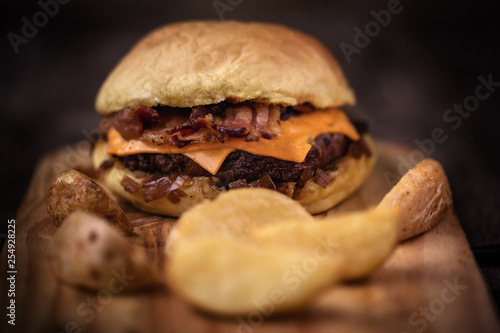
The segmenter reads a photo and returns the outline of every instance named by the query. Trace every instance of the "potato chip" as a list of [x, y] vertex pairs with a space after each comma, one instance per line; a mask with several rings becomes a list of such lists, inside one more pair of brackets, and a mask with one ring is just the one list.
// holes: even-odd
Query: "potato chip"
[[234, 237], [210, 235], [206, 236], [200, 235], [178, 245], [169, 260], [168, 271], [168, 282], [173, 291], [182, 298], [194, 305], [209, 312], [225, 315], [245, 314], [265, 308], [272, 313], [280, 312], [302, 306], [309, 299], [324, 287], [337, 280], [332, 264], [323, 265], [311, 254], [285, 249], [271, 249]]
[[302, 305], [319, 291], [331, 284], [366, 276], [380, 265], [391, 252], [399, 239], [405, 239], [428, 229], [438, 222], [451, 203], [451, 196], [448, 183], [442, 167], [436, 161], [427, 159], [408, 172], [384, 198], [378, 206], [365, 211], [345, 213], [322, 219], [314, 219], [299, 204], [287, 197], [275, 192], [263, 189], [240, 189], [221, 194], [216, 200], [200, 205], [183, 215], [169, 237], [169, 256], [167, 278], [174, 292], [196, 306], [211, 312], [226, 315], [246, 314], [264, 309], [271, 313], [285, 311]]
[[397, 232], [401, 215], [398, 208], [390, 207], [381, 209], [375, 208], [360, 212], [353, 212], [318, 220], [314, 223], [305, 224], [300, 221], [286, 221], [256, 228], [252, 231], [251, 238], [260, 245], [270, 248], [288, 249], [292, 251], [307, 250], [316, 252], [335, 259], [335, 266], [339, 258], [343, 261], [341, 278], [350, 279], [363, 277], [374, 269], [386, 258], [397, 242]]
[[178, 240], [184, 240], [193, 235], [230, 235], [240, 237], [246, 236], [248, 232], [257, 226], [275, 223], [281, 220], [298, 219], [305, 221], [314, 221], [314, 219], [299, 203], [280, 193], [272, 190], [260, 188], [240, 188], [223, 193], [213, 200], [204, 202], [188, 211], [180, 217], [176, 226], [169, 238], [168, 249], [172, 248]]
[[379, 265], [395, 245], [400, 214], [397, 208], [374, 209], [321, 220], [313, 218], [292, 200], [278, 193], [262, 189], [244, 189], [221, 194], [216, 200], [199, 205], [181, 217], [168, 240], [170, 244], [167, 279], [173, 291], [189, 302], [208, 311], [226, 315], [246, 314], [259, 309], [264, 304], [274, 312], [280, 312], [303, 305], [320, 290], [335, 282], [364, 276]]

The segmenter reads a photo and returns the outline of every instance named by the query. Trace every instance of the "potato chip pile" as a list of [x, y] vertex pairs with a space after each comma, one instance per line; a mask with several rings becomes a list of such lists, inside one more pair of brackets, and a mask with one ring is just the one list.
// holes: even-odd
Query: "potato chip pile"
[[168, 239], [168, 282], [172, 289], [183, 298], [202, 309], [226, 315], [244, 314], [255, 310], [255, 305], [279, 296], [281, 301], [275, 305], [275, 311], [283, 311], [301, 306], [312, 296], [330, 284], [366, 275], [384, 260], [397, 242], [400, 209], [390, 207], [347, 214], [335, 218], [315, 219], [298, 203], [276, 191], [252, 188], [242, 188], [222, 194], [214, 200], [197, 206], [182, 216]]

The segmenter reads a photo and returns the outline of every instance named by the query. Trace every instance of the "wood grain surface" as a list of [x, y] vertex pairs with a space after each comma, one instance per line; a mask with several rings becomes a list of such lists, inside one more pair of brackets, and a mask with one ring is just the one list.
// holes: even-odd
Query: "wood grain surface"
[[[443, 220], [429, 232], [399, 244], [386, 262], [367, 279], [331, 287], [319, 294], [300, 311], [285, 315], [268, 316], [269, 308], [256, 309], [251, 315], [234, 318], [219, 318], [197, 311], [173, 295], [166, 286], [160, 286], [138, 293], [127, 292], [127, 278], [117, 278], [123, 288], [116, 284], [100, 291], [83, 290], [58, 282], [46, 263], [46, 249], [56, 228], [46, 211], [45, 196], [48, 186], [67, 159], [64, 152], [60, 151], [46, 157], [39, 163], [16, 220], [16, 326], [9, 325], [2, 319], [2, 332], [232, 332], [458, 332], [499, 332], [499, 326], [492, 304], [463, 232], [453, 210], [449, 210]], [[378, 203], [391, 186], [386, 178], [387, 172], [397, 173], [397, 156], [408, 151], [396, 144], [379, 144], [381, 154], [375, 170], [364, 186], [350, 198], [326, 214], [335, 214], [341, 211], [359, 210]], [[166, 238], [176, 219], [146, 214], [124, 204], [124, 209], [134, 223], [136, 235], [130, 240], [143, 246], [150, 260], [164, 270], [165, 259], [163, 254]], [[2, 297], [2, 307], [7, 306], [6, 291], [6, 247], [4, 247], [0, 269]], [[77, 169], [91, 175], [89, 157], [82, 155]]]

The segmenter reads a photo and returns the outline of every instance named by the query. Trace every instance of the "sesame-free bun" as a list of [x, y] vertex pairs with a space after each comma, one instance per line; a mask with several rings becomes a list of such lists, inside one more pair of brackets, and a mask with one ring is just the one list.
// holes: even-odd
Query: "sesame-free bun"
[[139, 105], [151, 106], [162, 105], [174, 107], [191, 107], [218, 103], [225, 100], [236, 101], [252, 100], [271, 104], [294, 105], [308, 102], [317, 108], [335, 107], [354, 104], [355, 98], [337, 62], [328, 50], [317, 40], [300, 32], [275, 24], [249, 23], [226, 21], [192, 21], [172, 24], [156, 29], [140, 40], [118, 64], [104, 82], [96, 98], [96, 108], [103, 116], [128, 107]]
[[[341, 158], [336, 165], [336, 169], [328, 172], [333, 178], [328, 187], [324, 188], [311, 179], [305, 185], [296, 200], [306, 208], [312, 214], [323, 212], [333, 207], [346, 198], [362, 185], [372, 170], [375, 162], [375, 145], [370, 135], [364, 134], [364, 139], [372, 153], [370, 157], [363, 155], [358, 159], [348, 155]], [[143, 200], [142, 189], [135, 193], [126, 192], [120, 183], [124, 176], [128, 176], [137, 183], [141, 184], [146, 181], [148, 175], [141, 171], [131, 171], [117, 160], [111, 167], [103, 171], [101, 178], [109, 189], [120, 198], [131, 203], [140, 210], [168, 216], [178, 216], [190, 208], [207, 199], [215, 197], [220, 191], [210, 185], [210, 177], [194, 177], [188, 186], [179, 188], [187, 194], [177, 203], [172, 203], [165, 197], [149, 202]], [[107, 142], [100, 142], [94, 147], [93, 156], [94, 167], [98, 169], [103, 161], [112, 157], [107, 154]]]

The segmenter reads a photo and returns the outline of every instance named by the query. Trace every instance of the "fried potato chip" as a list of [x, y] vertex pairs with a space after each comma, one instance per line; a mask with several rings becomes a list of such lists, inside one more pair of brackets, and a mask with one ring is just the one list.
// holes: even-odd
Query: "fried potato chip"
[[46, 206], [49, 214], [59, 226], [72, 212], [79, 210], [93, 213], [104, 218], [127, 234], [133, 234], [133, 226], [128, 217], [119, 206], [117, 202], [98, 184], [93, 180], [79, 171], [74, 170], [70, 170], [62, 173], [55, 179], [49, 188], [46, 198]]
[[397, 207], [351, 214], [324, 220], [314, 219], [291, 199], [279, 193], [263, 189], [244, 189], [221, 194], [216, 200], [199, 205], [181, 217], [169, 238], [167, 280], [173, 291], [191, 303], [205, 310], [226, 315], [244, 314], [256, 310], [264, 303], [275, 312], [279, 312], [300, 306], [322, 289], [331, 284], [342, 280], [364, 276], [379, 265], [395, 245], [400, 216]]
[[407, 172], [383, 199], [378, 206], [381, 210], [390, 207], [399, 207], [402, 212], [402, 216], [399, 234], [399, 240], [404, 240], [420, 234], [430, 229], [441, 220], [448, 208], [452, 206], [452, 199], [449, 184], [445, 173], [441, 165], [436, 161], [432, 159], [426, 159]]
[[200, 205], [183, 215], [169, 237], [167, 280], [175, 293], [198, 307], [214, 313], [226, 315], [246, 314], [264, 309], [272, 314], [301, 306], [316, 293], [330, 284], [365, 276], [378, 267], [391, 252], [397, 242], [428, 230], [441, 219], [445, 211], [451, 204], [451, 195], [444, 171], [438, 162], [427, 159], [408, 172], [384, 198], [378, 206], [361, 212], [352, 212], [316, 220], [293, 200], [276, 192], [263, 189], [248, 189], [234, 190], [220, 195], [216, 200]]
[[338, 260], [342, 260], [341, 272], [341, 279], [351, 279], [363, 277], [380, 265], [394, 247], [397, 241], [397, 233], [401, 214], [398, 207], [385, 207], [383, 208], [374, 208], [360, 212], [347, 213], [334, 217], [326, 218], [310, 224], [305, 224], [301, 221], [286, 221], [256, 228], [252, 231], [251, 238], [260, 245], [270, 248], [288, 249], [292, 251], [307, 250], [329, 255], [336, 265]]
[[122, 278], [122, 284], [128, 291], [145, 287], [160, 282], [157, 270], [147, 259], [143, 250], [135, 247], [115, 228], [106, 221], [92, 214], [80, 211], [76, 211], [70, 214], [55, 233], [49, 246], [48, 261], [52, 271], [59, 279], [69, 284], [96, 290], [108, 288], [109, 284], [116, 282], [117, 276]]
[[193, 208], [181, 216], [176, 226], [169, 236], [168, 249], [170, 250], [180, 240], [185, 241], [188, 237], [201, 234], [208, 235], [228, 235], [240, 237], [246, 236], [256, 226], [274, 223], [281, 220], [296, 219], [301, 219], [305, 221], [314, 221], [313, 217], [297, 202], [282, 194], [272, 190], [261, 188], [239, 188], [220, 195], [212, 201], [207, 201]]
[[168, 283], [172, 290], [182, 298], [201, 309], [223, 315], [236, 315], [259, 311], [264, 308], [271, 314], [299, 307], [324, 287], [337, 280], [332, 264], [323, 266], [313, 254], [290, 251], [286, 249], [270, 249], [233, 237], [212, 235], [208, 236], [200, 235], [178, 245], [169, 260], [168, 269]]

